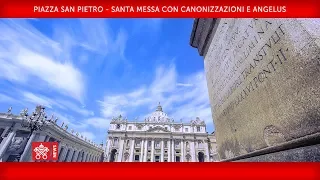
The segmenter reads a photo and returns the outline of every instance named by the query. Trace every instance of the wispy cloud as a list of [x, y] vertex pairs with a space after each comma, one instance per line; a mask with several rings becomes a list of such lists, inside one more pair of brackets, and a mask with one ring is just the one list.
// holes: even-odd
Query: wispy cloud
[[[170, 115], [177, 120], [182, 119], [185, 121], [189, 121], [198, 117], [206, 121], [207, 124], [213, 124], [212, 120], [205, 75], [203, 71], [192, 74], [186, 77], [179, 77], [179, 76], [174, 65], [170, 66], [159, 66], [156, 70], [154, 79], [147, 87], [141, 87], [129, 92], [120, 94], [106, 94], [103, 100], [99, 102], [101, 109], [101, 113], [103, 117], [109, 119], [113, 116], [121, 114], [127, 114], [134, 109], [140, 109], [140, 107], [147, 107], [150, 111], [154, 111], [159, 101], [166, 112], [170, 112]], [[183, 80], [178, 83], [178, 79], [183, 79]]]
[[182, 83], [178, 83], [175, 85], [179, 86], [188, 87], [192, 87], [194, 85], [192, 84]]
[[0, 36], [0, 62], [1, 64], [0, 69], [1, 73], [0, 77], [10, 81], [24, 84], [27, 83], [33, 83], [40, 87], [47, 86], [62, 94], [70, 96], [77, 100], [82, 101], [85, 94], [85, 80], [81, 72], [70, 62], [60, 62], [55, 60], [55, 51], [61, 51], [61, 48], [58, 43], [47, 37], [40, 32], [24, 20], [12, 20], [2, 20], [0, 23], [0, 31], [6, 33], [6, 36]]

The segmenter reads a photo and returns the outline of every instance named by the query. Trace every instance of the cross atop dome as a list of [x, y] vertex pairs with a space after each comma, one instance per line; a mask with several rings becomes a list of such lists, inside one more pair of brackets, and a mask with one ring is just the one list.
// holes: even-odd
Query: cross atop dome
[[160, 101], [159, 103], [156, 110], [157, 111], [163, 112], [162, 107], [160, 104]]

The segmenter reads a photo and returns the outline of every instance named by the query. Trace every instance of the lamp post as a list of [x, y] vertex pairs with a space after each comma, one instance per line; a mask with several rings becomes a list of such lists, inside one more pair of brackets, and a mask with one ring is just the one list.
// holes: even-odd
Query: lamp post
[[[30, 144], [29, 141], [33, 133], [33, 132], [41, 130], [43, 130], [44, 127], [47, 126], [49, 121], [52, 119], [48, 120], [45, 112], [45, 107], [38, 105], [35, 110], [31, 115], [28, 115], [27, 110], [24, 111], [21, 115], [23, 116], [23, 120], [22, 121], [21, 126], [30, 130], [30, 132], [27, 138], [27, 146]], [[20, 157], [21, 157], [24, 151], [22, 151], [20, 155]], [[20, 158], [19, 159], [20, 161]]]

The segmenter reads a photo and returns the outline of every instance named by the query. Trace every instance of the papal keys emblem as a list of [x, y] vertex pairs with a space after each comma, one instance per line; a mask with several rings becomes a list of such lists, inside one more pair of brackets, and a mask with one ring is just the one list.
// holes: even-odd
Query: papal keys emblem
[[36, 160], [40, 160], [41, 159], [46, 160], [48, 159], [48, 155], [47, 155], [49, 151], [49, 148], [45, 146], [41, 143], [39, 146], [34, 148], [33, 150], [36, 154], [35, 158]]
[[32, 160], [37, 161], [45, 161], [47, 162], [52, 160], [53, 161], [58, 161], [58, 154], [59, 156], [58, 150], [59, 146], [58, 142], [32, 142]]

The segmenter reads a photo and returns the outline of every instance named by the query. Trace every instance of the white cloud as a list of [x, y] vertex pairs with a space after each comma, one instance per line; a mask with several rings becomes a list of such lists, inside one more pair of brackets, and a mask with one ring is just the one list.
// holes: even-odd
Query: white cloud
[[86, 124], [92, 125], [93, 127], [98, 128], [107, 129], [109, 127], [110, 119], [95, 117], [91, 118], [90, 118], [86, 120]]
[[66, 100], [58, 99], [57, 102], [61, 105], [62, 105], [68, 109], [69, 109], [75, 112], [84, 116], [93, 116], [94, 114], [94, 112], [86, 109], [85, 108], [84, 106], [80, 107], [80, 106], [75, 104], [71, 102]]
[[[127, 114], [127, 112], [136, 109], [140, 109], [144, 107], [149, 107], [149, 111], [154, 111], [158, 103], [161, 102], [164, 110], [178, 122], [181, 118], [184, 121], [189, 121], [198, 117], [206, 121], [207, 124], [213, 124], [209, 100], [205, 75], [203, 71], [192, 74], [186, 77], [179, 77], [174, 65], [168, 66], [170, 67], [160, 66], [156, 69], [154, 80], [149, 84], [151, 85], [138, 88], [130, 92], [119, 94], [106, 94], [103, 100], [99, 102], [101, 109], [101, 113], [104, 118], [111, 119], [111, 117], [121, 114]], [[184, 79], [179, 81], [179, 84], [177, 79]], [[146, 112], [147, 116], [150, 112]]]
[[23, 98], [24, 96], [23, 100], [27, 102], [29, 102], [33, 104], [40, 105], [44, 106], [48, 108], [52, 108], [53, 105], [59, 105], [50, 99], [46, 97], [33, 94], [34, 93], [26, 92], [22, 92]]
[[55, 60], [55, 52], [62, 51], [62, 49], [59, 45], [59, 43], [52, 40], [41, 33], [32, 26], [25, 20], [8, 20], [2, 20], [0, 23], [0, 31], [6, 35], [0, 37], [0, 62], [1, 64], [0, 69], [1, 73], [0, 77], [11, 81], [25, 84], [26, 83], [32, 83], [40, 87], [47, 86], [61, 93], [72, 97], [82, 102], [85, 92], [85, 79], [79, 70], [70, 62], [63, 62]]
[[68, 125], [68, 126], [70, 130], [72, 129], [79, 132], [87, 128], [89, 126], [83, 122], [75, 121], [74, 117], [69, 115], [60, 113], [61, 112], [53, 111], [48, 111], [48, 116], [51, 117], [51, 114], [58, 118], [58, 124], [61, 125], [64, 123], [64, 125]]
[[41, 105], [51, 109], [55, 109], [57, 108], [65, 110], [70, 110], [77, 113], [82, 115], [83, 116], [93, 116], [94, 114], [94, 112], [86, 109], [83, 106], [83, 104], [81, 107], [70, 101], [59, 99], [49, 98], [49, 97], [25, 91], [21, 91], [22, 96], [23, 96], [22, 100], [25, 102], [28, 102], [35, 105]]
[[181, 83], [177, 83], [176, 85], [178, 86], [189, 87], [193, 86], [193, 84]]

